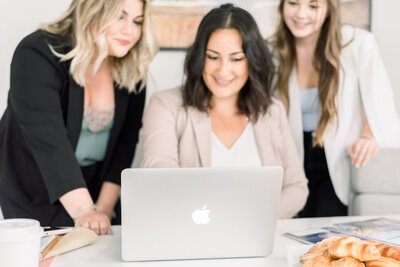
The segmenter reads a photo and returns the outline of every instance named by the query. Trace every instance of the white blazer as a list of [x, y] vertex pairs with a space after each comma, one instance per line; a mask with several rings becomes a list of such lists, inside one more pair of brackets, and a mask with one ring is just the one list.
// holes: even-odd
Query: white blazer
[[[372, 33], [352, 26], [347, 25], [342, 27], [342, 36], [343, 44], [349, 44], [342, 49], [340, 58], [341, 62], [340, 83], [336, 103], [338, 114], [337, 118], [329, 124], [324, 135], [324, 147], [329, 171], [336, 194], [343, 204], [348, 205], [349, 199], [350, 177], [350, 160], [347, 154], [347, 148], [360, 137], [365, 119], [366, 117], [375, 139], [381, 147], [400, 147], [400, 121], [395, 107], [394, 98], [391, 85], [380, 55], [378, 45]], [[288, 116], [290, 126], [301, 159], [304, 159], [303, 133], [298, 81], [295, 67], [289, 79], [289, 92], [290, 106]]]

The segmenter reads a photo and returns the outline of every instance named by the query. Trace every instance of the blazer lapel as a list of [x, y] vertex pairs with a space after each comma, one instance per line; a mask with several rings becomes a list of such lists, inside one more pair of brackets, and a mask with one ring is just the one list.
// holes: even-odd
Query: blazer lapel
[[271, 141], [270, 143], [271, 137], [270, 129], [268, 126], [269, 119], [270, 117], [268, 113], [267, 114], [259, 118], [256, 123], [253, 124], [253, 128], [254, 134], [255, 139], [258, 150], [263, 166], [270, 165], [271, 161], [270, 163], [269, 157], [271, 156], [270, 150], [271, 152]]
[[198, 111], [198, 110], [192, 107], [188, 107], [188, 116], [192, 123], [193, 128], [198, 150], [201, 164], [202, 167], [210, 167], [211, 165], [211, 123], [209, 115], [207, 113]]
[[72, 146], [75, 151], [77, 144], [80, 135], [83, 116], [84, 96], [84, 89], [79, 85], [70, 77], [69, 80], [68, 101], [67, 122], [66, 121], [68, 132], [69, 138]]

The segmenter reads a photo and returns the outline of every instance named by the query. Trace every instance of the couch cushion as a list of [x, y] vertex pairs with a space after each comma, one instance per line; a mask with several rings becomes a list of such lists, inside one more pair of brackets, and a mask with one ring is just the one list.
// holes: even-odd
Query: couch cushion
[[400, 214], [400, 195], [382, 194], [383, 195], [377, 194], [360, 194], [354, 196], [350, 210], [349, 209], [350, 215], [381, 215], [396, 214]]
[[377, 156], [364, 166], [359, 168], [351, 167], [351, 186], [353, 191], [357, 193], [396, 193], [400, 194], [400, 148], [392, 149], [385, 148], [379, 151]]

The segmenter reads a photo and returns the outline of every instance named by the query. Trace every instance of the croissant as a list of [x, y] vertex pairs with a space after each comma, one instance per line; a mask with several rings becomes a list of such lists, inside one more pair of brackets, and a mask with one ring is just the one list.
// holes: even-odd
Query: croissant
[[331, 266], [331, 263], [332, 259], [328, 256], [316, 256], [306, 261], [306, 263], [302, 266], [305, 267], [322, 267]]
[[300, 262], [303, 263], [315, 257], [319, 256], [323, 256], [328, 257], [330, 256], [327, 248], [324, 250], [313, 252], [308, 252], [301, 256], [300, 257]]
[[384, 246], [377, 247], [380, 252], [382, 257], [386, 257], [394, 259], [400, 261], [400, 247], [396, 247], [390, 246], [385, 244]]
[[400, 247], [391, 246], [387, 244], [378, 242], [377, 241], [367, 240], [368, 241], [363, 241], [374, 245], [376, 245], [375, 246], [381, 254], [382, 257], [386, 257], [394, 259], [400, 261]]
[[363, 267], [365, 266], [364, 263], [358, 260], [351, 257], [344, 257], [338, 260], [333, 261], [330, 266], [333, 267]]
[[332, 237], [323, 240], [320, 242], [319, 242], [312, 247], [310, 249], [308, 252], [301, 256], [300, 257], [300, 262], [303, 263], [310, 259], [315, 257], [318, 256], [329, 256], [328, 248], [333, 242], [333, 241], [338, 239], [341, 237]]
[[381, 257], [379, 258], [371, 261], [367, 261], [366, 264], [367, 267], [400, 267], [400, 261], [395, 260], [391, 258]]
[[383, 248], [390, 246], [384, 243], [382, 243], [375, 241], [370, 240], [366, 240], [364, 241], [363, 242], [374, 245], [380, 252]]
[[361, 261], [369, 261], [377, 259], [381, 256], [379, 251], [374, 245], [363, 242], [359, 239], [354, 237], [345, 237], [337, 239], [333, 242], [329, 248], [329, 252], [332, 257], [336, 258], [340, 258], [348, 256], [352, 257]]

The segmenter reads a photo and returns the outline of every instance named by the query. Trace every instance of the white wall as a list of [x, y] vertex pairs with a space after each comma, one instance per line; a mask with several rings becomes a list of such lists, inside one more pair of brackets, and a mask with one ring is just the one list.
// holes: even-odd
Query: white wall
[[400, 77], [399, 73], [400, 53], [400, 22], [399, 18], [400, 2], [399, 0], [372, 0], [372, 30], [376, 36], [380, 46], [382, 56], [393, 87], [398, 110], [400, 113]]
[[[173, 88], [182, 84], [184, 75], [183, 72], [183, 67], [185, 55], [185, 51], [160, 51], [153, 60], [150, 66], [150, 72], [147, 83], [147, 102], [151, 94], [157, 91], [165, 89]], [[139, 167], [141, 160], [142, 140], [140, 139], [136, 149], [135, 157], [132, 166], [135, 167]]]
[[0, 10], [2, 10], [2, 14], [0, 17], [0, 34], [1, 38], [0, 61], [0, 117], [1, 117], [6, 106], [7, 94], [9, 87], [9, 69], [14, 49], [22, 38], [36, 29], [40, 23], [52, 20], [58, 17], [69, 6], [70, 0], [22, 0], [6, 1], [0, 1]]
[[[9, 68], [13, 51], [20, 40], [26, 35], [36, 29], [39, 23], [51, 20], [56, 18], [68, 7], [70, 0], [17, 0], [13, 1], [0, 1], [0, 10], [4, 10], [0, 20], [0, 35], [2, 38], [0, 54], [0, 117], [6, 106], [7, 94], [9, 87]], [[400, 22], [397, 17], [398, 10], [400, 10], [400, 0], [373, 0], [372, 30], [376, 35], [381, 48], [381, 51], [395, 91], [397, 105], [400, 110], [400, 75], [397, 74], [397, 64], [400, 59], [400, 35]], [[180, 51], [161, 51], [150, 66], [152, 80], [150, 76], [148, 87], [149, 94], [160, 89], [170, 88], [180, 84], [183, 76], [183, 68], [184, 52]]]
[[183, 70], [184, 60], [186, 52], [183, 50], [178, 50], [172, 51], [160, 51], [153, 60], [150, 66], [150, 74], [148, 78], [148, 96], [152, 93], [158, 90], [166, 89], [175, 87], [182, 84], [183, 80]]

